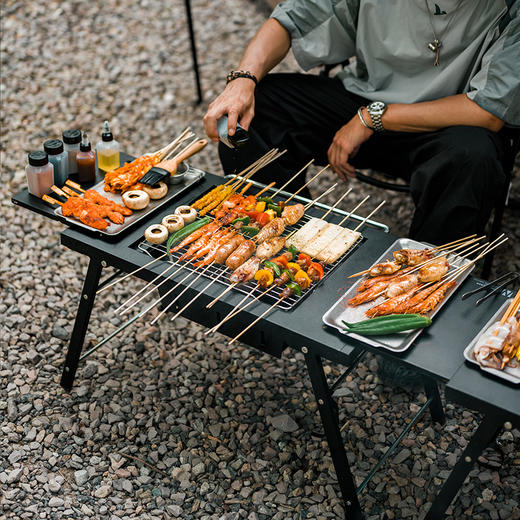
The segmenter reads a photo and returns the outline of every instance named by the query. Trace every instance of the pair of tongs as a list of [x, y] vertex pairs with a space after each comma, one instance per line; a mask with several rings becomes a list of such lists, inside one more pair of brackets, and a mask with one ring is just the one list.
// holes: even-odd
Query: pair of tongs
[[477, 306], [483, 302], [490, 297], [500, 292], [504, 288], [508, 285], [515, 280], [520, 277], [520, 273], [516, 272], [508, 272], [495, 280], [487, 283], [480, 287], [474, 290], [468, 292], [462, 295], [461, 299], [463, 300], [481, 291], [486, 290], [490, 287], [500, 282], [503, 282], [496, 287], [490, 292], [483, 297], [477, 300], [475, 304]]

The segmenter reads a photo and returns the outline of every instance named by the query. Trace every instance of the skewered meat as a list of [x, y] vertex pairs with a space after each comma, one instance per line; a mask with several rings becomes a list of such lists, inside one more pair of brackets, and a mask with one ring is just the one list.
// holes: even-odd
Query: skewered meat
[[401, 269], [401, 264], [395, 261], [388, 261], [381, 263], [374, 266], [369, 270], [368, 275], [370, 277], [374, 277], [384, 275], [389, 275], [394, 273]]
[[386, 315], [393, 314], [398, 314], [401, 307], [413, 294], [415, 290], [415, 287], [410, 289], [405, 293], [394, 297], [383, 302], [373, 307], [366, 311], [366, 316], [370, 318]]
[[430, 285], [420, 290], [412, 296], [409, 300], [405, 302], [397, 309], [396, 313], [414, 313], [409, 309], [411, 309], [426, 299], [430, 295], [434, 292], [441, 286], [442, 282], [437, 282], [436, 284]]
[[84, 199], [89, 200], [98, 204], [103, 205], [108, 207], [114, 211], [126, 216], [132, 215], [132, 210], [122, 205], [118, 204], [111, 200], [103, 196], [99, 193], [93, 189], [85, 190], [84, 196], [83, 194]]
[[77, 218], [86, 225], [102, 231], [107, 228], [109, 224], [104, 219], [108, 217], [116, 224], [120, 224], [124, 221], [124, 217], [118, 213], [112, 211], [105, 206], [99, 205], [92, 202], [81, 197], [70, 197], [62, 206], [62, 212], [64, 216], [73, 216]]
[[272, 220], [265, 225], [256, 236], [257, 243], [262, 242], [270, 238], [281, 235], [285, 229], [285, 224], [282, 218], [277, 217]]
[[408, 291], [419, 283], [419, 278], [417, 273], [413, 273], [411, 274], [402, 276], [391, 282], [388, 286], [386, 293], [386, 297], [391, 298], [400, 295]]
[[382, 275], [377, 277], [371, 278], [367, 278], [358, 286], [357, 291], [361, 292], [368, 289], [377, 283], [384, 281], [390, 283], [395, 280], [399, 277], [409, 272], [412, 268], [407, 268], [391, 275]]
[[[228, 232], [212, 241], [209, 247], [205, 251], [206, 255], [202, 260], [193, 264], [196, 267], [208, 265], [213, 262], [217, 251], [220, 247], [223, 244], [235, 235], [235, 232], [229, 231]], [[199, 258], [203, 255], [199, 251], [194, 258]]]
[[284, 208], [281, 215], [283, 220], [286, 225], [293, 225], [297, 223], [304, 214], [305, 210], [303, 204], [299, 203], [298, 204], [287, 206]]
[[255, 243], [251, 240], [245, 240], [230, 255], [226, 260], [225, 265], [230, 269], [234, 271], [236, 269], [252, 256], [256, 248]]
[[209, 237], [209, 240], [199, 249], [193, 253], [192, 258], [197, 259], [202, 257], [210, 251], [219, 241], [222, 237], [226, 237], [231, 232], [226, 228], [225, 228], [216, 232], [216, 233]]
[[420, 268], [418, 272], [419, 277], [419, 281], [424, 283], [437, 281], [448, 272], [449, 268], [449, 263], [445, 257], [439, 257], [427, 264]]
[[427, 249], [422, 250], [410, 249], [401, 249], [393, 253], [396, 262], [409, 266], [414, 266], [420, 263], [429, 259], [433, 258], [434, 254], [431, 250]]
[[388, 283], [384, 281], [373, 285], [370, 289], [360, 293], [348, 300], [348, 304], [353, 306], [357, 306], [375, 299], [379, 296], [382, 295], [388, 284]]
[[230, 255], [241, 243], [245, 241], [245, 238], [241, 235], [236, 235], [219, 247], [215, 256], [215, 262], [219, 264], [224, 264], [226, 260]]
[[206, 234], [210, 234], [214, 232], [221, 227], [221, 222], [214, 221], [200, 228], [192, 233], [171, 250], [172, 252], [176, 252], [189, 244], [197, 240]]
[[294, 245], [298, 251], [302, 251], [305, 249], [305, 245], [309, 242], [322, 230], [329, 224], [323, 220], [315, 218], [312, 218], [307, 222], [293, 235], [287, 240], [287, 246]]
[[237, 268], [234, 271], [230, 277], [231, 283], [244, 283], [252, 279], [258, 270], [261, 262], [261, 260], [255, 256], [255, 257], [250, 258]]
[[277, 236], [264, 241], [257, 246], [256, 256], [262, 260], [265, 260], [274, 256], [284, 247], [285, 243], [285, 238]]
[[424, 314], [433, 310], [437, 307], [444, 298], [448, 290], [457, 285], [455, 281], [452, 281], [444, 283], [422, 302], [415, 306], [410, 309], [410, 313], [415, 313]]
[[[284, 271], [280, 276], [274, 280], [274, 284], [278, 286], [282, 286], [288, 283], [291, 279], [287, 271]], [[299, 269], [294, 268], [296, 267], [291, 267], [290, 269], [289, 267], [289, 272], [294, 276], [298, 271]]]
[[505, 342], [510, 334], [514, 322], [514, 318], [510, 319], [503, 324], [499, 322], [494, 323], [478, 340], [473, 350], [474, 356], [478, 363], [483, 366], [500, 370], [503, 366], [504, 361], [502, 355]]

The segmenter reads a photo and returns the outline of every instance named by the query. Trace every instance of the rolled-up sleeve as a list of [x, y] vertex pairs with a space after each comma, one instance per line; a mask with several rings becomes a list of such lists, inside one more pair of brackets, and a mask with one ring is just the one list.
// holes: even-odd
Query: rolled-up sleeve
[[334, 64], [343, 62], [355, 54], [355, 47], [357, 16], [359, 8], [359, 0], [318, 0], [314, 1], [302, 0], [289, 0], [278, 5], [270, 16], [275, 19], [291, 34], [291, 44], [294, 55], [300, 66], [305, 70], [324, 64]]
[[482, 59], [482, 65], [480, 69], [470, 82], [467, 95], [482, 108], [499, 118], [509, 125], [520, 126], [520, 1], [516, 1], [511, 11], [511, 19], [500, 36], [487, 51]]

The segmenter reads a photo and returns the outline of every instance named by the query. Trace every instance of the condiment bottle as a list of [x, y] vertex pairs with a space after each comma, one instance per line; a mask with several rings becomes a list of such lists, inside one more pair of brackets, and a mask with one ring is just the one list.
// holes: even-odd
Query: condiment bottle
[[54, 184], [60, 185], [60, 186], [64, 184], [68, 177], [68, 153], [64, 151], [64, 147], [62, 141], [58, 139], [52, 139], [44, 142], [44, 150], [48, 155], [48, 160], [54, 167]]
[[77, 172], [76, 154], [78, 153], [80, 146], [81, 138], [81, 134], [80, 130], [75, 129], [71, 130], [67, 130], [62, 133], [62, 137], [64, 144], [64, 149], [68, 154], [68, 174], [78, 173]]
[[105, 121], [103, 131], [101, 135], [101, 139], [96, 146], [96, 151], [98, 164], [98, 168], [106, 172], [112, 171], [120, 166], [119, 157], [119, 143], [114, 139], [109, 127], [108, 121]]
[[54, 183], [54, 167], [48, 160], [48, 156], [46, 152], [42, 151], [33, 151], [28, 154], [28, 164], [25, 168], [29, 193], [40, 198], [45, 194], [50, 193], [51, 187]]
[[95, 152], [91, 150], [91, 145], [87, 138], [87, 134], [83, 132], [83, 138], [80, 146], [80, 150], [77, 154], [76, 159], [79, 182], [94, 182], [96, 175], [95, 156]]

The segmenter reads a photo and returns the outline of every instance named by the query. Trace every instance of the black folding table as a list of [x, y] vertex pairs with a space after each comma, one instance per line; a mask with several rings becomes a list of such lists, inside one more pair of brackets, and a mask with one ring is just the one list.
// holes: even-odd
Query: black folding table
[[[321, 317], [341, 294], [349, 274], [363, 270], [394, 242], [395, 237], [368, 226], [362, 230], [366, 240], [315, 289], [313, 294], [290, 311], [274, 310], [240, 338], [246, 344], [277, 357], [288, 347], [301, 351], [305, 356], [306, 365], [331, 453], [344, 503], [346, 518], [363, 518], [358, 496], [373, 475], [374, 470], [357, 489], [350, 470], [339, 423], [338, 406], [332, 394], [367, 351], [389, 358], [422, 374], [427, 400], [374, 469], [380, 466], [426, 409], [430, 410], [433, 420], [443, 424], [444, 415], [437, 382], [460, 381], [463, 368], [478, 376], [478, 370], [464, 367], [462, 351], [482, 326], [504, 301], [504, 297], [498, 296], [475, 309], [473, 299], [461, 301], [459, 291], [439, 313], [431, 327], [423, 332], [413, 346], [401, 355], [361, 344], [322, 324]], [[148, 263], [150, 258], [136, 246], [150, 222], [159, 222], [172, 208], [159, 209], [146, 223], [138, 224], [117, 241], [110, 241], [95, 234], [70, 228], [61, 233], [61, 244], [90, 258], [89, 264], [66, 358], [61, 383], [65, 389], [71, 389], [82, 352], [84, 340], [98, 288], [107, 283], [114, 275], [101, 282], [102, 270], [109, 266], [125, 272], [130, 272]], [[219, 322], [242, 298], [242, 294], [231, 291], [209, 310], [204, 307], [222, 291], [223, 285], [216, 283], [203, 292], [183, 313], [184, 317], [209, 327]], [[219, 331], [233, 337], [268, 308], [270, 304], [260, 301], [224, 324]], [[191, 202], [214, 185], [221, 183], [222, 178], [207, 173], [203, 181], [186, 195], [175, 201], [174, 206]], [[13, 197], [13, 202], [50, 216], [52, 209], [23, 191]], [[176, 311], [200, 294], [209, 281], [202, 277], [184, 292], [171, 310]], [[335, 383], [329, 384], [323, 368], [323, 359], [345, 366], [345, 370]], [[138, 277], [150, 281], [164, 270], [165, 264], [158, 262], [138, 272]], [[445, 492], [440, 494], [436, 505], [439, 511], [444, 511], [454, 495]], [[476, 288], [480, 282], [470, 276], [459, 290], [463, 292]], [[190, 278], [177, 286], [170, 298], [176, 295], [188, 285]], [[497, 405], [491, 405], [492, 417], [502, 413]], [[162, 292], [174, 287], [175, 281], [163, 285]], [[490, 383], [502, 388], [504, 383], [491, 380]], [[462, 482], [458, 473], [454, 481], [460, 487]], [[333, 216], [331, 220], [339, 220], [340, 216]], [[471, 386], [466, 391], [471, 395]]]

